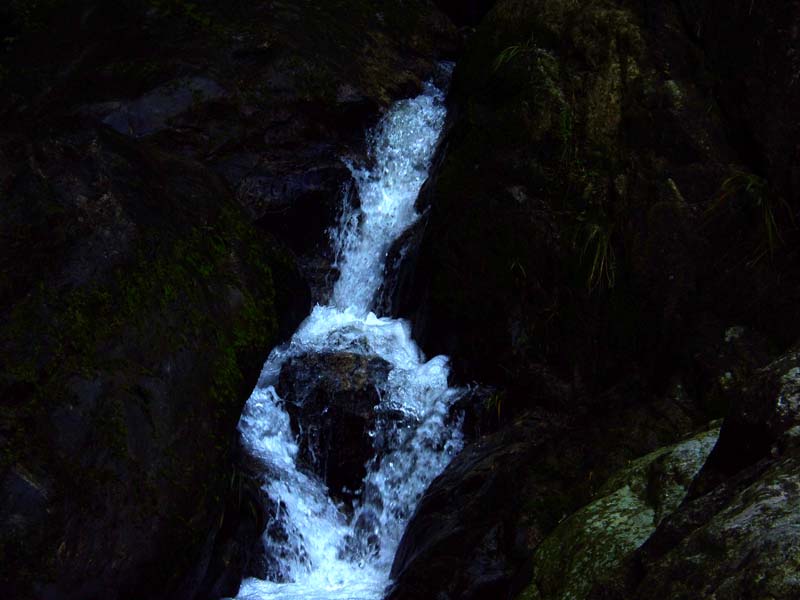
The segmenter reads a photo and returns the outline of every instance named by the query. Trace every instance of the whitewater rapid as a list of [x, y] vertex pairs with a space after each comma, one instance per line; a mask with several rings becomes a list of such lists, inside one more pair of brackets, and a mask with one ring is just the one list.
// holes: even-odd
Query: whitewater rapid
[[[352, 208], [343, 193], [343, 216], [332, 234], [340, 274], [328, 305], [315, 307], [287, 344], [273, 350], [263, 368], [259, 382], [246, 404], [238, 426], [246, 449], [264, 465], [263, 488], [278, 508], [262, 539], [266, 550], [277, 564], [261, 578], [250, 578], [243, 582], [237, 599], [376, 600], [383, 597], [394, 555], [405, 527], [423, 491], [462, 447], [461, 429], [448, 418], [450, 408], [463, 391], [448, 386], [448, 360], [442, 355], [427, 360], [412, 338], [408, 322], [376, 315], [371, 311], [375, 295], [383, 281], [385, 257], [392, 243], [419, 218], [413, 205], [424, 182], [445, 120], [444, 94], [431, 82], [420, 96], [396, 102], [367, 137], [370, 165], [350, 165], [360, 204]], [[275, 388], [282, 365], [291, 357], [324, 352], [348, 352], [384, 358], [392, 367], [376, 411], [389, 411], [402, 417], [377, 421], [371, 436], [380, 442], [380, 456], [368, 463], [363, 485], [370, 488], [349, 518], [334, 504], [323, 481], [297, 468], [298, 443], [291, 429], [289, 417]], [[368, 534], [379, 536], [378, 552], [352, 552], [352, 540]], [[360, 515], [370, 513], [369, 532], [354, 527]]]

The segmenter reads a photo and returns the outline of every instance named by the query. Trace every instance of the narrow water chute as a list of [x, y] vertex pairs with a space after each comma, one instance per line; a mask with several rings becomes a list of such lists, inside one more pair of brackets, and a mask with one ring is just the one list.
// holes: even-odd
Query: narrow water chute
[[[340, 274], [328, 306], [317, 305], [287, 344], [273, 350], [264, 366], [260, 381], [247, 403], [238, 426], [246, 449], [264, 465], [264, 489], [277, 507], [262, 540], [273, 563], [270, 573], [243, 581], [238, 598], [242, 600], [284, 599], [336, 599], [369, 600], [381, 598], [388, 583], [391, 564], [403, 530], [425, 488], [462, 447], [461, 432], [448, 418], [449, 410], [462, 391], [449, 387], [447, 358], [440, 356], [427, 360], [413, 340], [408, 323], [371, 313], [372, 301], [383, 280], [385, 257], [392, 243], [419, 217], [413, 207], [427, 173], [445, 118], [443, 92], [430, 82], [421, 96], [397, 102], [368, 135], [370, 167], [350, 165], [361, 204], [358, 208], [346, 207], [338, 228], [332, 233]], [[392, 366], [377, 409], [395, 415], [392, 419], [378, 419], [372, 432], [378, 454], [369, 461], [362, 488], [368, 490], [347, 517], [331, 498], [323, 482], [297, 468], [298, 448], [283, 401], [275, 390], [282, 366], [292, 357], [324, 352], [345, 352], [381, 357]]]

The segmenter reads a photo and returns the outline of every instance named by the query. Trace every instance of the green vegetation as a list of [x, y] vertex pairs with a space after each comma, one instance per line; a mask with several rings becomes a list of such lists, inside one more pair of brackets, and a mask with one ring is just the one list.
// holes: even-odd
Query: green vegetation
[[523, 43], [509, 46], [502, 50], [496, 57], [493, 64], [493, 70], [497, 71], [520, 55], [521, 55], [535, 51], [537, 47], [533, 35], [528, 40]]
[[769, 182], [763, 177], [736, 167], [732, 167], [730, 176], [723, 181], [718, 194], [706, 211], [706, 220], [712, 219], [724, 210], [732, 209], [734, 198], [743, 201], [743, 209], [756, 211], [759, 215], [758, 226], [762, 240], [749, 264], [754, 264], [766, 256], [772, 258], [777, 250], [784, 245], [782, 230], [788, 221], [793, 227], [794, 221], [790, 205], [785, 200], [770, 189]]
[[616, 259], [612, 239], [614, 231], [614, 224], [602, 210], [584, 210], [577, 215], [578, 226], [575, 241], [576, 247], [580, 247], [580, 261], [588, 270], [586, 277], [586, 285], [589, 290], [593, 290], [603, 283], [609, 288], [614, 288], [616, 277]]
[[491, 394], [485, 403], [485, 407], [486, 411], [495, 413], [497, 418], [500, 419], [503, 413], [503, 408], [506, 397], [505, 391], [499, 391]]

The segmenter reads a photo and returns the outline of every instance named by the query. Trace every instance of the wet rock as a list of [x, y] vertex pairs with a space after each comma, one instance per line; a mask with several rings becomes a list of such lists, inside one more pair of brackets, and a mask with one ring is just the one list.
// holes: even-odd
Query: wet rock
[[248, 456], [239, 445], [237, 449], [238, 454], [225, 498], [225, 503], [218, 531], [209, 544], [206, 562], [196, 566], [195, 572], [200, 581], [195, 585], [199, 591], [196, 596], [196, 600], [215, 600], [236, 595], [243, 577], [254, 576], [263, 577], [265, 572], [278, 577], [275, 566], [277, 558], [274, 553], [265, 548], [261, 535], [274, 531], [275, 516], [280, 510], [262, 488], [261, 465]]
[[[526, 439], [550, 437], [555, 427], [545, 428], [541, 422], [531, 421], [467, 446], [431, 485], [423, 497], [403, 536], [394, 560], [391, 577], [395, 582], [387, 597], [393, 600], [437, 596], [447, 598], [502, 597], [515, 570], [514, 560], [508, 554], [518, 552], [512, 516], [519, 497], [520, 481], [512, 476], [523, 471], [535, 453]], [[492, 555], [492, 569], [488, 572], [483, 557]], [[498, 546], [497, 536], [506, 541]]]
[[342, 553], [341, 558], [357, 562], [366, 560], [378, 556], [380, 549], [380, 535], [381, 531], [380, 522], [374, 511], [370, 507], [360, 511], [353, 526], [353, 533], [345, 536], [345, 547]]
[[390, 368], [389, 363], [379, 357], [345, 353], [324, 353], [320, 354], [307, 354], [291, 358], [281, 370], [277, 391], [286, 403], [286, 409], [290, 416], [293, 429], [299, 437], [300, 445], [299, 459], [305, 467], [325, 481], [333, 497], [352, 503], [366, 473], [365, 466], [375, 452], [370, 432], [377, 416], [375, 410], [386, 384]]
[[393, 242], [386, 256], [384, 278], [378, 291], [374, 302], [377, 314], [395, 314], [399, 312], [403, 295], [413, 278], [413, 272], [417, 262], [417, 257], [425, 228], [424, 224], [427, 217], [424, 215], [413, 224]]
[[495, 432], [499, 427], [505, 414], [503, 410], [503, 404], [505, 400], [505, 393], [495, 387], [474, 385], [467, 388], [466, 392], [453, 404], [450, 410], [450, 418], [454, 426], [459, 426], [467, 441], [473, 441], [485, 435]]

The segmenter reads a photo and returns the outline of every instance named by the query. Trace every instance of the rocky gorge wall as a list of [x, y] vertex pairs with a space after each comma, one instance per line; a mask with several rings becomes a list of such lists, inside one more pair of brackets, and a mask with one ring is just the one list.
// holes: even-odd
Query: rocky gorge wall
[[351, 175], [339, 157], [363, 153], [363, 131], [395, 97], [416, 93], [438, 59], [452, 55], [459, 42], [451, 23], [428, 2], [251, 2], [10, 2], [0, 9], [4, 38], [0, 64], [0, 443], [0, 594], [9, 598], [214, 598], [234, 593], [264, 525], [259, 490], [238, 460], [236, 423], [271, 347], [291, 333], [325, 287], [330, 258], [325, 229], [333, 223], [341, 188]]
[[[332, 260], [325, 230], [335, 221], [340, 188], [351, 176], [339, 157], [363, 155], [363, 130], [395, 98], [414, 95], [440, 58], [457, 58], [445, 137], [417, 205], [424, 217], [389, 254], [390, 279], [378, 298], [384, 311], [410, 319], [425, 353], [450, 355], [458, 383], [480, 382], [461, 403], [468, 445], [426, 492], [397, 552], [389, 598], [797, 598], [797, 341], [800, 337], [797, 207], [800, 120], [796, 117], [800, 12], [797, 1], [522, 0], [430, 2], [205, 1], [15, 2], [0, 8], [0, 559], [0, 594], [13, 598], [214, 598], [234, 594], [270, 515], [238, 449], [236, 422], [266, 355], [330, 289]], [[314, 398], [343, 397], [355, 407], [323, 422], [328, 438], [341, 422], [370, 420], [358, 399], [372, 396], [370, 384], [353, 395], [331, 366], [353, 361], [339, 355], [313, 368], [327, 377]], [[336, 460], [357, 466], [362, 439]], [[327, 471], [326, 475], [351, 485], [359, 473]], [[282, 385], [309, 387], [302, 377]]]

